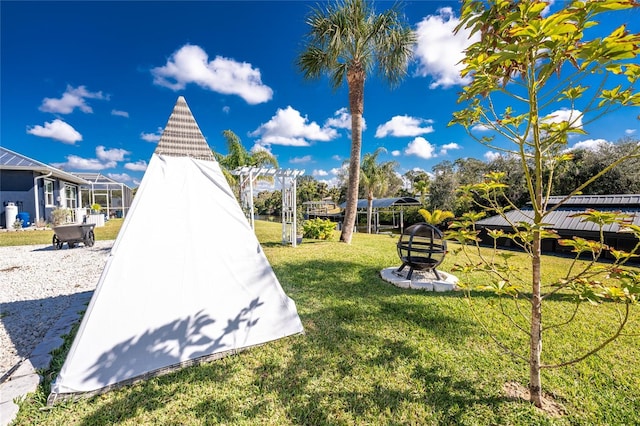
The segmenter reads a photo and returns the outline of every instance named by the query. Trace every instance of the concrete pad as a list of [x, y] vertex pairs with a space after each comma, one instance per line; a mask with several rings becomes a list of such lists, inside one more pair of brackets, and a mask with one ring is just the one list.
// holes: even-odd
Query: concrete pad
[[411, 281], [406, 278], [408, 270], [404, 270], [398, 274], [399, 266], [382, 269], [380, 273], [382, 279], [400, 288], [408, 288], [426, 291], [432, 291], [441, 292], [458, 290], [457, 286], [458, 278], [451, 274], [438, 270], [439, 280], [432, 272], [418, 271], [414, 271]]

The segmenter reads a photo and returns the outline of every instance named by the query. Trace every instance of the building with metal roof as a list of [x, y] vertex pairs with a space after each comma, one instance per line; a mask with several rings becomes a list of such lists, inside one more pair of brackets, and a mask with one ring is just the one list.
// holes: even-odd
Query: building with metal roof
[[73, 210], [82, 206], [82, 201], [79, 189], [81, 185], [89, 183], [82, 178], [25, 156], [0, 146], [0, 202], [3, 208], [0, 218], [0, 227], [11, 229], [17, 217], [16, 213], [22, 217], [28, 219], [23, 225], [28, 227], [28, 223], [37, 224], [43, 220], [48, 220], [52, 211], [56, 208], [61, 207], [69, 208]]
[[[629, 216], [628, 223], [640, 226], [640, 194], [615, 194], [611, 195], [585, 195], [575, 196], [568, 199], [564, 196], [554, 196], [549, 198], [547, 210], [565, 200], [564, 204], [549, 214], [544, 221], [549, 224], [548, 228], [556, 231], [561, 238], [571, 239], [575, 236], [593, 240], [599, 240], [599, 228], [597, 224], [590, 222], [583, 222], [580, 217], [575, 217], [575, 215], [590, 209], [606, 212], [620, 212]], [[498, 215], [483, 219], [477, 222], [478, 229], [503, 229], [508, 232], [512, 230], [511, 224], [525, 223], [532, 224], [534, 212], [530, 203], [524, 208], [507, 212], [505, 217]], [[631, 232], [626, 232], [617, 224], [611, 224], [603, 227], [606, 244], [620, 250], [631, 251], [638, 241]], [[556, 239], [544, 239], [542, 249], [546, 252], [565, 252], [569, 249], [559, 245]], [[480, 237], [487, 243], [493, 243], [492, 239], [483, 232]], [[511, 241], [507, 239], [500, 239], [498, 243], [505, 246], [509, 246]]]

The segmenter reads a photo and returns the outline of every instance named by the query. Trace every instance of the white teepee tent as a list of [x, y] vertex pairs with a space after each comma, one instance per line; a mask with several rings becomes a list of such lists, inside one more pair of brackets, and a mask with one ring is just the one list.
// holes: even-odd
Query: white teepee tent
[[216, 358], [287, 336], [304, 332], [294, 303], [284, 292], [183, 97], [179, 97], [146, 171], [130, 211], [116, 240], [64, 365], [52, 386], [49, 403], [81, 394], [92, 395], [197, 362]]

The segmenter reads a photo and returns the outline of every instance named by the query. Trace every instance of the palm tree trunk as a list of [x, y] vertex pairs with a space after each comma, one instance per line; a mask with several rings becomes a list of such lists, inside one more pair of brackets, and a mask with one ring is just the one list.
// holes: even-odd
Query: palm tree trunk
[[352, 136], [352, 140], [349, 165], [349, 181], [347, 191], [347, 195], [344, 221], [340, 238], [340, 242], [351, 243], [353, 231], [356, 222], [360, 168], [360, 161], [362, 130], [362, 119], [364, 96], [364, 85], [365, 75], [361, 67], [355, 66], [347, 72], [347, 79], [349, 90], [349, 100], [351, 116]]
[[367, 233], [371, 235], [372, 221], [372, 209], [373, 195], [370, 191], [368, 194], [368, 198], [367, 219]]

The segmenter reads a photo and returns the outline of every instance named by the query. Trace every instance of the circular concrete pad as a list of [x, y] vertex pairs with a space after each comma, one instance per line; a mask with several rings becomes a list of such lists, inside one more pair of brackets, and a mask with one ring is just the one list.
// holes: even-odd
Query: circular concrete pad
[[440, 292], [457, 290], [457, 286], [458, 278], [451, 274], [438, 270], [439, 280], [432, 271], [414, 271], [411, 280], [406, 279], [408, 268], [398, 273], [399, 266], [384, 269], [380, 272], [382, 279], [391, 283], [400, 288], [415, 289]]

